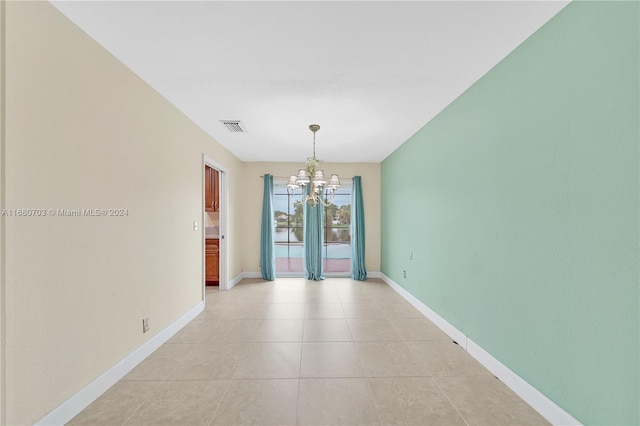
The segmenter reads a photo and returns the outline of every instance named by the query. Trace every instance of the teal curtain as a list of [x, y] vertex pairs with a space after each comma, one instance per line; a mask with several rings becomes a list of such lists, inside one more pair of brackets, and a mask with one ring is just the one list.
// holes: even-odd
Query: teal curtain
[[[322, 257], [323, 235], [324, 209], [323, 204], [318, 204], [314, 206], [306, 202], [304, 204], [304, 279], [317, 281], [325, 279], [322, 273], [322, 265], [323, 261]], [[306, 185], [303, 194], [308, 196], [311, 185]]]
[[367, 279], [367, 275], [365, 265], [365, 226], [361, 177], [356, 175], [353, 179], [351, 206], [351, 238], [352, 260], [352, 267], [351, 278], [362, 281]]
[[275, 279], [275, 261], [274, 240], [275, 226], [273, 206], [273, 176], [269, 174], [264, 174], [264, 185], [261, 228], [260, 251], [260, 263], [262, 278], [271, 281]]

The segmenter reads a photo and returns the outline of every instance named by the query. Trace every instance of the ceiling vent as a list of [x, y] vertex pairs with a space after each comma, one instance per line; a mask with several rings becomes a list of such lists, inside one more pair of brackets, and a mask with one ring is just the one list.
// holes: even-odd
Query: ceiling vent
[[222, 122], [226, 128], [231, 132], [244, 132], [246, 131], [243, 124], [238, 120], [220, 120], [221, 124]]

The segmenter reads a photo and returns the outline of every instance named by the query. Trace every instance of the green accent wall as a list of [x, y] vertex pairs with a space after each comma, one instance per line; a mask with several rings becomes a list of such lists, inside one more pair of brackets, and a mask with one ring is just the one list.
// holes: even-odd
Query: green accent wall
[[574, 417], [585, 424], [640, 424], [639, 217], [640, 49], [639, 2], [573, 2], [565, 8], [382, 162], [382, 272], [463, 332], [467, 336]]

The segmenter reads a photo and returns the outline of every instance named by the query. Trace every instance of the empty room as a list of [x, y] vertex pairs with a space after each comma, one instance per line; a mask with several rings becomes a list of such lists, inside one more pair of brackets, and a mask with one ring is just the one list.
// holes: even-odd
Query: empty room
[[421, 425], [639, 425], [640, 417], [640, 5], [639, 1], [1, 1], [0, 10], [0, 424], [175, 425], [209, 424], [308, 425], [404, 424]]

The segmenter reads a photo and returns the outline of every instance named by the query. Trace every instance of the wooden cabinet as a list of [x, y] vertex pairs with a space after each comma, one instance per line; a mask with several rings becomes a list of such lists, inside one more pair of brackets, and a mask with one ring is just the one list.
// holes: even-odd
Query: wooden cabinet
[[205, 250], [205, 273], [207, 285], [218, 285], [219, 279], [219, 239], [206, 239]]
[[211, 182], [213, 169], [208, 166], [205, 166], [205, 211], [213, 211], [213, 195], [211, 186]]
[[[207, 238], [205, 245], [205, 278], [208, 285], [218, 285], [219, 281], [219, 239], [215, 238]], [[209, 166], [205, 166], [205, 212], [219, 212], [219, 172]]]
[[212, 169], [212, 183], [213, 201], [214, 211], [218, 213], [220, 205], [219, 200], [219, 171], [214, 169]]
[[205, 211], [212, 212], [219, 212], [219, 172], [216, 170], [206, 165], [205, 170]]

